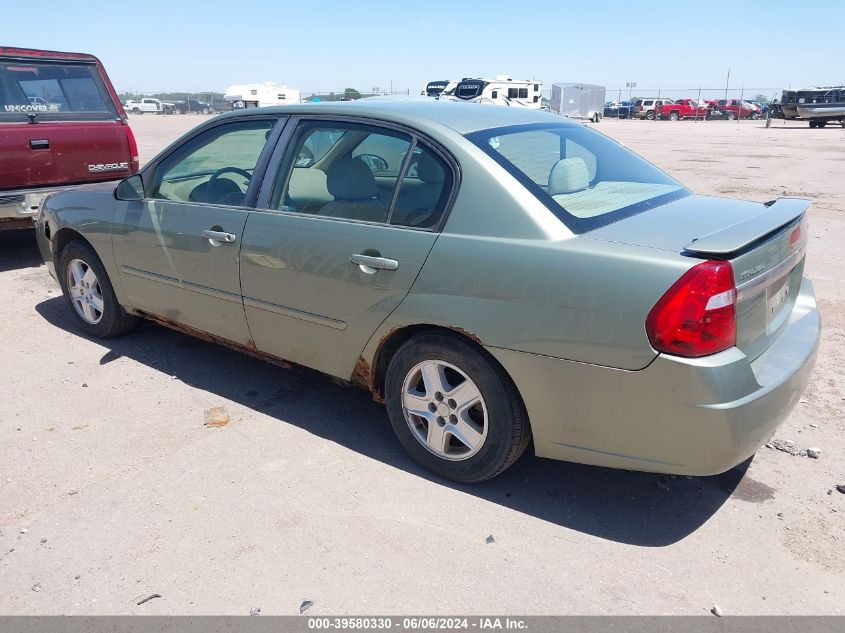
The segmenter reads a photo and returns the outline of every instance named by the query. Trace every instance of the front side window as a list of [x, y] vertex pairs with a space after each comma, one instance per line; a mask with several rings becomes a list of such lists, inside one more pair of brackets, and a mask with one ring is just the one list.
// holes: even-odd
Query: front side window
[[676, 181], [643, 159], [603, 135], [582, 126], [554, 124], [533, 124], [486, 130], [470, 134], [466, 137], [492, 157], [538, 198], [574, 232], [584, 232], [691, 194]]
[[237, 206], [243, 205], [247, 188], [258, 160], [275, 122], [270, 119], [231, 122], [213, 127], [188, 141], [158, 164], [153, 175], [152, 197], [166, 200]]
[[[83, 64], [53, 63], [0, 62], [0, 119], [24, 118], [33, 113], [41, 120], [82, 119], [113, 119], [117, 117], [117, 111], [94, 65]], [[6, 88], [1, 89], [5, 82]]]
[[341, 219], [383, 223], [418, 228], [432, 228], [438, 224], [446, 207], [452, 188], [452, 173], [445, 161], [433, 151], [404, 133], [357, 123], [328, 123], [316, 121], [306, 121], [299, 124], [292, 137], [276, 178], [270, 205], [271, 210]]

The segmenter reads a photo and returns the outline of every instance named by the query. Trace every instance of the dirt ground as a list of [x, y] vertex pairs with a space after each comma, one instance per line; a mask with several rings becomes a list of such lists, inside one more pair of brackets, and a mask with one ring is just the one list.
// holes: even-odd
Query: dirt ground
[[[766, 200], [787, 194], [813, 199], [807, 272], [814, 282], [825, 326], [818, 363], [807, 393], [775, 437], [822, 450], [817, 460], [763, 447], [750, 464], [714, 478], [672, 478], [541, 460], [528, 455], [498, 479], [482, 485], [454, 485], [432, 477], [410, 462], [391, 433], [384, 410], [363, 391], [334, 385], [328, 378], [303, 369], [285, 370], [150, 324], [126, 337], [106, 341], [87, 339], [75, 330], [54, 283], [39, 260], [31, 232], [0, 234], [0, 340], [5, 368], [0, 391], [0, 614], [245, 614], [259, 606], [262, 614], [294, 614], [305, 599], [314, 602], [308, 614], [508, 613], [521, 614], [707, 614], [715, 603], [726, 614], [840, 614], [845, 608], [845, 496], [834, 487], [845, 482], [845, 282], [845, 130], [793, 124], [660, 122], [604, 120], [597, 126], [702, 193]], [[141, 116], [131, 118], [144, 161], [202, 118]], [[224, 406], [231, 421], [219, 429], [204, 426], [204, 410]], [[155, 592], [161, 596], [138, 607], [135, 602]]]

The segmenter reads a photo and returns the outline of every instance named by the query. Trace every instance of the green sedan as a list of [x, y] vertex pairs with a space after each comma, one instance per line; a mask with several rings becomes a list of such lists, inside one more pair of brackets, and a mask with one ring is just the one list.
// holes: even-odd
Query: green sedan
[[791, 411], [807, 382], [819, 341], [820, 323], [811, 282], [803, 274], [807, 239], [806, 200], [780, 199], [766, 204], [695, 195], [657, 168], [592, 129], [548, 113], [428, 100], [368, 100], [236, 111], [210, 119], [172, 144], [136, 175], [118, 184], [84, 188], [49, 196], [36, 220], [39, 248], [81, 331], [99, 338], [125, 334], [145, 318], [274, 362], [301, 364], [370, 390], [386, 407], [394, 432], [413, 459], [441, 476], [460, 482], [479, 482], [503, 472], [531, 445], [538, 456], [618, 468], [696, 475], [721, 473], [753, 455]]

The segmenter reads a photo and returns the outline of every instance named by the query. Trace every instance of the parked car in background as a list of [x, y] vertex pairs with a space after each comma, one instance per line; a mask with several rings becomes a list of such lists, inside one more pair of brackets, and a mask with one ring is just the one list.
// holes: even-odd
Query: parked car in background
[[209, 114], [213, 112], [213, 108], [211, 104], [193, 99], [175, 101], [173, 108], [174, 113], [181, 114], [193, 113], [196, 114]]
[[651, 98], [647, 98], [643, 99], [638, 99], [634, 101], [635, 108], [633, 116], [636, 118], [644, 118], [652, 121], [656, 115], [656, 108], [661, 105], [671, 104], [673, 101], [669, 99]]
[[670, 120], [674, 121], [691, 118], [702, 119], [706, 119], [711, 109], [706, 102], [702, 100], [684, 98], [671, 103], [663, 104], [656, 106], [655, 111], [656, 117], [662, 120]]
[[610, 101], [605, 104], [603, 116], [606, 117], [620, 118], [624, 119], [633, 118], [634, 111], [636, 106], [633, 101], [621, 101], [623, 102]]
[[292, 361], [366, 388], [385, 403], [393, 431], [412, 458], [439, 475], [460, 482], [479, 482], [505, 471], [532, 442], [538, 456], [619, 468], [696, 475], [720, 473], [749, 458], [774, 432], [798, 401], [814, 362], [821, 327], [811, 281], [804, 276], [809, 201], [784, 198], [766, 203], [697, 196], [659, 169], [587, 126], [541, 111], [421, 99], [259, 108], [219, 115], [186, 134], [118, 187], [102, 186], [48, 197], [37, 221], [38, 246], [50, 272], [58, 279], [75, 326], [87, 336], [109, 337], [130, 331], [142, 317], [277, 362]]
[[47, 194], [69, 186], [124, 178], [138, 171], [138, 149], [117, 95], [100, 61], [92, 55], [17, 48], [0, 47], [0, 230], [31, 227], [42, 200]]
[[147, 113], [162, 114], [172, 114], [174, 110], [174, 103], [164, 102], [158, 99], [145, 97], [139, 100], [128, 100], [124, 105], [125, 111], [138, 115]]
[[759, 119], [761, 112], [760, 108], [739, 99], [721, 99], [716, 101], [712, 116], [724, 118], [728, 120], [745, 119]]

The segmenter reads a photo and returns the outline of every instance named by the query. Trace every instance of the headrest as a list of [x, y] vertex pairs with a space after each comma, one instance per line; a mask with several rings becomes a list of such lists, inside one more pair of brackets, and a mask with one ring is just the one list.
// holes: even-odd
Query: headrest
[[368, 200], [376, 197], [378, 193], [375, 179], [372, 173], [365, 163], [360, 160], [348, 158], [341, 158], [333, 163], [327, 173], [327, 179], [326, 183], [329, 193], [337, 200], [355, 201], [360, 200]]
[[549, 176], [548, 191], [549, 195], [566, 194], [584, 190], [589, 187], [589, 175], [586, 164], [582, 158], [576, 158], [560, 159], [553, 167]]
[[426, 183], [437, 184], [443, 183], [445, 179], [444, 169], [440, 163], [433, 155], [424, 150], [420, 155], [417, 161], [417, 174], [419, 179]]

